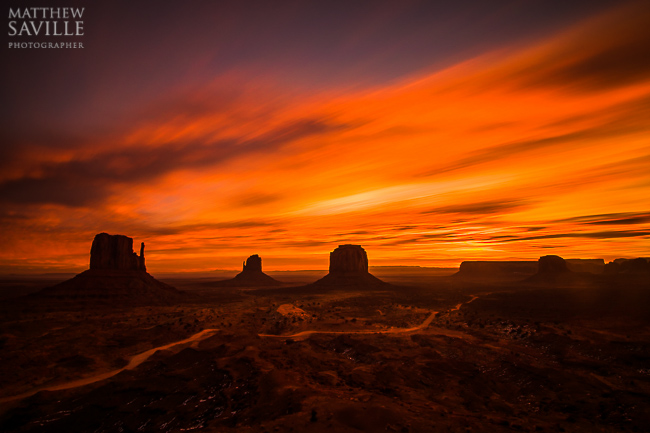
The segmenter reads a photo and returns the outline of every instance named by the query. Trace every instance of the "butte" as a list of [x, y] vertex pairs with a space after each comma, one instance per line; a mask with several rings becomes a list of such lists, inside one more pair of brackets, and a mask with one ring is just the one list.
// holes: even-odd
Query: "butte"
[[64, 282], [42, 290], [33, 296], [54, 299], [85, 302], [113, 303], [120, 305], [168, 304], [185, 298], [185, 293], [157, 280], [146, 271], [144, 252], [144, 243], [141, 243], [140, 256], [133, 251], [133, 239], [123, 235], [110, 235], [106, 233], [100, 233], [95, 236], [91, 248], [89, 269]]
[[538, 270], [536, 274], [524, 280], [523, 283], [531, 283], [537, 285], [564, 286], [577, 286], [593, 284], [597, 280], [597, 276], [588, 272], [575, 272], [570, 270], [566, 260], [556, 255], [547, 255], [539, 258], [538, 263]]
[[349, 288], [374, 288], [380, 286], [387, 286], [388, 284], [369, 273], [368, 266], [368, 258], [366, 252], [361, 246], [357, 245], [346, 244], [340, 246], [330, 253], [330, 258], [329, 273], [325, 276], [317, 281], [309, 285], [314, 287]]
[[241, 272], [233, 278], [228, 280], [219, 281], [213, 284], [218, 287], [256, 287], [277, 286], [282, 285], [282, 283], [269, 276], [262, 271], [262, 258], [256, 254], [250, 256], [243, 264], [243, 268]]

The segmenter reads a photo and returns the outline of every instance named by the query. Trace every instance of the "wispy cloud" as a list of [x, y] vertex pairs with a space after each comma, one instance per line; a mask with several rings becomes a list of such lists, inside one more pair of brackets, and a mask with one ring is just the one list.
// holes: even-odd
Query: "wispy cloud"
[[529, 204], [523, 200], [519, 199], [514, 200], [494, 200], [474, 203], [443, 206], [423, 212], [426, 214], [434, 214], [438, 213], [447, 214], [460, 214], [477, 215], [500, 214], [508, 213], [529, 206]]
[[593, 215], [577, 216], [561, 220], [558, 222], [572, 222], [591, 225], [632, 225], [650, 223], [650, 212], [623, 212], [621, 213], [616, 213]]
[[86, 157], [58, 162], [41, 162], [22, 177], [6, 181], [0, 184], [0, 197], [3, 201], [17, 203], [51, 203], [72, 206], [88, 205], [105, 199], [116, 184], [129, 185], [155, 181], [160, 177], [175, 171], [214, 168], [230, 160], [254, 153], [272, 154], [280, 148], [295, 141], [346, 128], [341, 125], [332, 125], [319, 120], [307, 119], [298, 119], [280, 126], [258, 137], [243, 140], [233, 139], [210, 139], [205, 135], [202, 140], [185, 142], [182, 137], [158, 146], [139, 145], [102, 152]]
[[340, 242], [361, 243], [380, 263], [456, 263], [462, 259], [534, 258], [554, 247], [559, 255], [611, 257], [647, 254], [650, 214], [643, 199], [650, 195], [648, 132], [650, 113], [650, 14], [645, 3], [633, 3], [540, 40], [497, 48], [441, 69], [439, 65], [392, 81], [376, 81], [366, 86], [330, 85], [311, 92], [302, 88], [286, 95], [287, 84], [254, 69], [241, 71], [246, 80], [232, 78], [235, 73], [210, 76], [206, 82], [174, 88], [129, 123], [120, 122], [108, 132], [88, 128], [78, 132], [37, 130], [20, 135], [2, 132], [10, 146], [0, 147], [0, 201], [4, 208], [0, 218], [4, 226], [0, 257], [12, 263], [25, 256], [42, 264], [61, 256], [77, 267], [87, 262], [88, 243], [95, 232], [108, 231], [146, 239], [152, 248], [151, 269], [211, 269], [256, 252], [283, 261], [279, 266], [327, 267], [327, 253]]

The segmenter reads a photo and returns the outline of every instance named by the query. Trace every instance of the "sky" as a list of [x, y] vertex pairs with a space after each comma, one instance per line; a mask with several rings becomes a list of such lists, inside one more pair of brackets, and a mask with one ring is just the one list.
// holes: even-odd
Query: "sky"
[[[84, 49], [10, 49], [9, 41], [58, 41], [41, 37], [5, 37], [0, 88], [0, 273], [78, 272], [88, 267], [90, 245], [96, 233], [124, 234], [146, 244], [147, 267], [153, 273], [237, 269], [250, 254], [261, 254], [265, 270], [327, 269], [329, 252], [342, 243], [360, 244], [368, 251], [370, 265], [458, 266], [462, 260], [534, 260], [549, 253], [568, 258], [650, 257], [650, 8], [648, 2], [593, 1], [230, 1], [156, 2], [53, 0], [51, 6], [84, 7], [84, 36], [71, 38], [84, 44]], [[9, 0], [4, 8], [38, 6], [32, 2]]]

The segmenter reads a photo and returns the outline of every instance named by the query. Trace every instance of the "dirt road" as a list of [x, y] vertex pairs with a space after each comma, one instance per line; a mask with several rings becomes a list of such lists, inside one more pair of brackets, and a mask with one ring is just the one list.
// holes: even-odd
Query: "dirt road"
[[0, 403], [2, 403], [27, 398], [41, 391], [53, 391], [69, 389], [83, 386], [104, 380], [114, 376], [125, 370], [130, 370], [135, 368], [141, 364], [159, 350], [165, 350], [180, 345], [186, 344], [192, 342], [197, 342], [206, 338], [218, 331], [218, 329], [206, 329], [186, 339], [178, 341], [154, 348], [134, 356], [125, 367], [115, 370], [72, 381], [60, 384], [38, 388], [28, 392], [18, 395], [0, 398]]
[[[395, 328], [383, 329], [361, 330], [338, 331], [316, 330], [308, 330], [293, 334], [287, 335], [257, 334], [261, 337], [266, 338], [275, 338], [290, 339], [298, 341], [304, 340], [315, 334], [326, 334], [330, 335], [343, 334], [405, 334], [421, 330], [428, 327], [439, 312], [433, 311], [420, 325], [409, 328]], [[474, 295], [470, 300], [459, 304], [447, 311], [447, 313], [459, 310], [463, 305], [471, 303], [479, 297]], [[459, 332], [455, 331], [452, 336], [458, 336]]]

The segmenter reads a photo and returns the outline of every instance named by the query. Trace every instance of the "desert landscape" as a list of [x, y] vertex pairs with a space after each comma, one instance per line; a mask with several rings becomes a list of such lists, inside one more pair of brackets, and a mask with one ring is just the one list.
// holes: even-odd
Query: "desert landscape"
[[326, 0], [251, 1], [7, 0], [8, 24], [0, 78], [0, 433], [407, 433], [650, 432], [650, 1], [646, 0]]
[[132, 251], [132, 238], [99, 234], [93, 243], [89, 270], [73, 278], [21, 297], [22, 292], [37, 289], [38, 281], [6, 281], [0, 328], [2, 379], [0, 429], [4, 432], [141, 432], [214, 431], [289, 432], [309, 431], [378, 432], [503, 431], [641, 432], [650, 430], [650, 265], [646, 259], [620, 260], [613, 264], [545, 256], [538, 263], [466, 262], [458, 270], [411, 267], [369, 267], [366, 251], [357, 245], [341, 245], [330, 254], [330, 272], [263, 273], [261, 257], [252, 255], [234, 279], [170, 275], [163, 284], [146, 272], [143, 247], [139, 256]]

